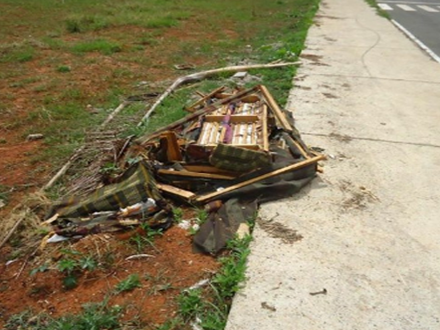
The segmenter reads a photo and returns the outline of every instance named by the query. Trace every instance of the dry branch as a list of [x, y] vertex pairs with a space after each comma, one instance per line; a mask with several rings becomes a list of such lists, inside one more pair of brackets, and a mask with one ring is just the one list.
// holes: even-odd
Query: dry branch
[[223, 68], [209, 70], [200, 72], [177, 78], [173, 83], [157, 100], [153, 105], [147, 112], [137, 126], [141, 126], [150, 116], [153, 111], [161, 104], [163, 100], [173, 92], [176, 88], [185, 83], [193, 81], [205, 79], [207, 77], [221, 73], [230, 72], [236, 72], [246, 70], [254, 69], [271, 68], [275, 68], [288, 66], [299, 65], [301, 62], [288, 62], [284, 63], [264, 64], [245, 65], [225, 67]]

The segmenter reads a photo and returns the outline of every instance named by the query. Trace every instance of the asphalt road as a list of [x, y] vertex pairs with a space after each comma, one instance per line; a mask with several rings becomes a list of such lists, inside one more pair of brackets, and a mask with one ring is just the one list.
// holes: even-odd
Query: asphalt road
[[390, 14], [390, 16], [418, 39], [430, 49], [435, 54], [440, 57], [440, 0], [401, 0], [390, 0], [388, 1], [379, 1], [379, 6]]

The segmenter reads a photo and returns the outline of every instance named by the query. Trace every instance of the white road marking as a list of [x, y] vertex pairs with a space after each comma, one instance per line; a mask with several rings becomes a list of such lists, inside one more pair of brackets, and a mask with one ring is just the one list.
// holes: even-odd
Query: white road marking
[[417, 10], [407, 5], [401, 4], [397, 4], [397, 6], [405, 11], [415, 11]]
[[440, 3], [436, 2], [426, 2], [408, 1], [402, 1], [398, 0], [396, 1], [381, 1], [381, 3], [392, 4], [400, 4], [417, 5], [427, 5], [436, 6]]
[[405, 34], [413, 41], [430, 56], [436, 61], [439, 63], [440, 63], [440, 57], [437, 55], [429, 48], [422, 42], [418, 39], [410, 32], [400, 24], [396, 21], [393, 19], [392, 18], [391, 22]]
[[382, 10], [386, 10], [390, 11], [393, 10], [389, 5], [381, 3], [378, 4], [378, 5]]
[[430, 6], [422, 5], [418, 5], [418, 7], [428, 12], [440, 12], [437, 9], [429, 7]]

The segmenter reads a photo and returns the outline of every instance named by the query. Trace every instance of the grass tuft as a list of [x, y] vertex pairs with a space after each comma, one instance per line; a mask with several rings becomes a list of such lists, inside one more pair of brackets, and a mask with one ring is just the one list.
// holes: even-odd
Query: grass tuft
[[71, 47], [71, 50], [76, 53], [99, 52], [105, 55], [110, 55], [117, 52], [121, 52], [122, 48], [119, 43], [113, 42], [103, 39], [94, 39], [96, 40], [87, 41], [78, 43]]
[[138, 274], [131, 274], [125, 279], [119, 282], [115, 287], [115, 292], [118, 293], [129, 291], [131, 291], [138, 287], [142, 286], [141, 285], [140, 279]]

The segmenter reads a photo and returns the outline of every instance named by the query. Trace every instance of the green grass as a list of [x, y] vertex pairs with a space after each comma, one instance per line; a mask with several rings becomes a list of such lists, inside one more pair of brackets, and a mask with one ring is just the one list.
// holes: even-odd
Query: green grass
[[63, 73], [70, 72], [71, 70], [70, 66], [65, 65], [61, 65], [59, 66], [58, 66], [56, 70], [59, 72]]
[[35, 314], [28, 310], [10, 317], [4, 326], [3, 330], [31, 329], [29, 330], [89, 330], [93, 329], [98, 330], [114, 330], [121, 329], [121, 324], [119, 320], [122, 311], [120, 307], [115, 306], [109, 307], [106, 302], [88, 304], [84, 305], [82, 313], [75, 315], [69, 314], [56, 319], [46, 314]]
[[71, 47], [71, 50], [76, 53], [99, 52], [105, 55], [110, 55], [117, 52], [121, 52], [122, 48], [119, 43], [113, 42], [103, 39], [96, 39], [93, 40], [82, 42], [76, 44]]
[[138, 274], [131, 274], [125, 279], [119, 282], [115, 287], [115, 292], [118, 293], [129, 291], [131, 291], [141, 286], [141, 284], [140, 279]]
[[0, 62], [9, 62], [22, 63], [30, 61], [34, 59], [36, 52], [35, 48], [31, 46], [27, 45], [22, 45], [24, 46], [19, 45], [21, 46], [13, 47], [6, 49], [0, 50]]
[[242, 239], [236, 239], [232, 240], [227, 244], [230, 251], [228, 255], [220, 259], [222, 266], [221, 268], [211, 281], [211, 285], [206, 288], [201, 288], [182, 291], [177, 300], [179, 308], [177, 316], [163, 325], [163, 329], [178, 329], [183, 328], [190, 323], [199, 320], [198, 325], [201, 329], [208, 330], [223, 330], [226, 325], [228, 315], [232, 299], [235, 294], [241, 287], [244, 283], [247, 257], [250, 251], [249, 246], [252, 237], [248, 236]]

